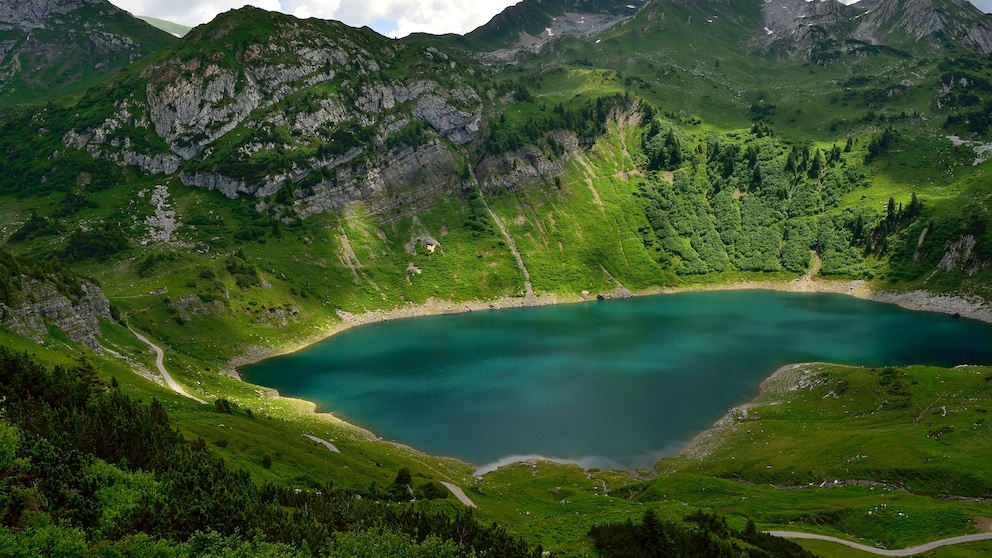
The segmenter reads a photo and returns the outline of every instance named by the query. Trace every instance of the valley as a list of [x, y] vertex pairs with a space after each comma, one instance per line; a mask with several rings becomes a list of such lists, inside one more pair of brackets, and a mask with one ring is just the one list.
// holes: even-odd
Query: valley
[[[228, 12], [177, 39], [94, 0], [61, 0], [36, 36], [85, 37], [93, 16], [132, 38], [104, 72], [12, 74], [28, 57], [19, 18], [2, 21], [0, 70], [0, 332], [3, 414], [0, 418], [1, 554], [35, 556], [56, 546], [117, 556], [132, 548], [156, 555], [413, 555], [621, 555], [638, 529], [662, 529], [673, 539], [747, 556], [865, 556], [861, 552], [814, 540], [787, 547], [757, 532], [786, 530], [831, 535], [891, 550], [984, 530], [992, 514], [987, 447], [988, 366], [943, 368], [918, 362], [881, 362], [862, 369], [830, 364], [796, 365], [772, 376], [759, 396], [678, 454], [626, 471], [525, 460], [478, 475], [467, 463], [384, 441], [379, 435], [237, 377], [239, 366], [300, 349], [356, 325], [426, 315], [569, 303], [585, 308], [647, 300], [644, 295], [746, 288], [838, 293], [990, 322], [992, 242], [986, 155], [992, 111], [992, 21], [959, 0], [863, 0], [859, 2], [664, 0], [632, 8], [613, 2], [522, 2], [466, 37], [415, 35], [398, 41], [333, 22], [244, 8]], [[594, 30], [560, 24], [541, 46], [529, 42], [556, 19], [582, 20], [606, 23]], [[984, 556], [991, 542], [929, 550], [931, 556]], [[444, 483], [462, 488], [476, 506], [468, 516]], [[191, 397], [174, 392], [158, 362]], [[44, 49], [71, 52], [57, 41]]]

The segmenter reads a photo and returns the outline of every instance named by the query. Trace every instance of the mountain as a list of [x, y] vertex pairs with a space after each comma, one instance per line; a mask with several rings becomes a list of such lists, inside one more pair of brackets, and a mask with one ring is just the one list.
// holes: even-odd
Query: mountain
[[900, 51], [934, 55], [955, 44], [966, 50], [980, 54], [989, 54], [992, 50], [992, 19], [966, 0], [866, 0], [847, 6], [834, 1], [773, 0], [762, 4], [764, 43], [772, 49], [794, 55], [798, 54], [822, 60], [827, 53], [843, 49], [889, 47]]
[[[789, 524], [899, 547], [970, 530], [974, 516], [989, 517], [987, 468], [982, 463], [988, 369], [792, 367], [765, 398], [770, 407], [736, 409], [723, 421], [727, 437], [712, 455], [664, 462], [653, 472], [585, 471], [536, 461], [478, 474], [467, 464], [420, 454], [238, 379], [234, 366], [308, 344], [350, 325], [416, 315], [622, 297], [643, 293], [743, 284], [856, 293], [981, 317], [992, 299], [992, 206], [987, 178], [992, 150], [992, 64], [984, 48], [988, 18], [953, 0], [841, 3], [782, 0], [670, 0], [631, 4], [524, 0], [469, 37], [387, 39], [367, 29], [247, 8], [227, 12], [84, 89], [46, 104], [8, 108], [0, 117], [0, 354], [5, 413], [0, 418], [1, 548], [89, 548], [111, 557], [173, 540], [187, 554], [311, 555], [313, 551], [352, 555], [401, 554], [406, 547], [448, 541], [510, 543], [501, 528], [567, 556], [592, 553], [591, 537], [618, 549], [664, 532], [686, 538], [710, 531], [752, 555], [761, 531]], [[98, 39], [118, 15], [100, 2], [4, 6], [8, 33], [34, 38], [60, 31], [77, 42], [51, 43], [50, 51], [69, 60], [88, 29]], [[440, 482], [466, 487], [485, 532], [449, 497]], [[209, 405], [202, 405], [154, 383], [159, 365]], [[791, 417], [825, 416], [822, 433], [795, 419], [779, 427], [785, 401]], [[795, 433], [795, 451], [752, 441]], [[731, 524], [705, 510], [691, 513], [684, 503], [733, 512]], [[61, 366], [52, 372], [28, 360], [31, 353]], [[123, 394], [156, 401], [146, 410], [124, 400]], [[131, 327], [163, 351], [154, 355]], [[4, 93], [4, 103], [19, 103], [17, 89]], [[689, 516], [692, 529], [673, 528]]]
[[458, 171], [466, 166], [460, 147], [478, 137], [486, 105], [481, 96], [490, 81], [471, 61], [462, 61], [432, 47], [416, 48], [381, 36], [368, 29], [353, 29], [334, 21], [305, 20], [249, 8], [223, 14], [209, 24], [193, 30], [177, 47], [155, 56], [122, 74], [110, 87], [117, 106], [102, 105], [97, 126], [73, 126], [66, 136], [70, 145], [100, 158], [138, 166], [151, 173], [180, 173], [183, 183], [218, 190], [232, 198], [245, 195], [263, 197], [280, 191], [299, 201], [297, 209], [302, 216], [368, 199], [371, 205], [397, 205], [381, 198], [388, 191], [404, 191], [415, 197], [458, 184]]
[[464, 43], [474, 50], [491, 50], [520, 47], [532, 49], [538, 48], [553, 37], [564, 35], [593, 35], [617, 24], [632, 16], [643, 0], [634, 0], [634, 3], [612, 0], [524, 0], [506, 9], [492, 18], [488, 23], [465, 35]]
[[975, 53], [986, 54], [992, 52], [992, 19], [966, 0], [865, 0], [849, 5], [833, 0], [782, 0], [730, 2], [723, 0], [671, 0], [667, 2], [561, 2], [525, 0], [500, 13], [485, 25], [466, 35], [460, 45], [475, 51], [494, 51], [500, 49], [538, 49], [554, 37], [594, 35], [633, 18], [653, 14], [653, 21], [688, 26], [717, 23], [720, 18], [734, 23], [737, 28], [725, 31], [738, 42], [738, 47], [763, 56], [812, 58], [828, 49], [856, 49], [862, 43], [873, 48], [888, 47], [907, 52], [934, 54], [953, 44]]
[[103, 82], [116, 72], [150, 53], [173, 44], [176, 38], [135, 18], [104, 0], [9, 0], [0, 5], [0, 107], [46, 101], [70, 94], [77, 94], [89, 87]]

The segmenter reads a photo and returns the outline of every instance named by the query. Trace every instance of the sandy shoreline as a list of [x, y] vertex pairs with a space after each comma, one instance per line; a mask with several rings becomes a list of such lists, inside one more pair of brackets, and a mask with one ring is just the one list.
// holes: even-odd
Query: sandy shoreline
[[[623, 288], [601, 295], [608, 299], [694, 292], [748, 290], [770, 290], [783, 292], [840, 294], [865, 300], [893, 304], [910, 310], [942, 313], [992, 323], [992, 305], [977, 296], [957, 296], [933, 293], [923, 290], [900, 293], [873, 290], [868, 282], [861, 280], [848, 281], [815, 279], [804, 276], [788, 281], [747, 281], [710, 285], [694, 285], [686, 287], [661, 287], [632, 293]], [[388, 310], [375, 310], [360, 314], [338, 311], [341, 322], [329, 324], [318, 332], [295, 343], [278, 347], [254, 347], [230, 361], [231, 375], [237, 377], [236, 368], [270, 358], [293, 353], [353, 327], [379, 322], [410, 318], [512, 308], [533, 307], [597, 301], [597, 295], [591, 294], [568, 296], [547, 293], [526, 297], [503, 297], [496, 299], [455, 302], [430, 298], [423, 304], [410, 303]]]
[[[860, 280], [846, 281], [819, 280], [804, 276], [788, 281], [749, 281], [712, 285], [695, 285], [687, 287], [653, 289], [631, 293], [622, 287], [611, 293], [601, 293], [602, 297], [609, 299], [693, 292], [743, 290], [766, 290], [801, 293], [830, 293], [846, 295], [861, 299], [897, 305], [910, 310], [943, 313], [992, 323], [992, 306], [979, 297], [935, 294], [922, 290], [900, 293], [873, 290], [868, 282]], [[235, 369], [269, 358], [292, 353], [356, 326], [399, 319], [470, 312], [597, 301], [597, 295], [585, 293], [572, 297], [550, 294], [541, 294], [528, 297], [503, 297], [499, 299], [455, 302], [431, 298], [422, 304], [409, 304], [389, 310], [377, 310], [359, 314], [337, 311], [341, 321], [297, 343], [280, 347], [256, 347], [231, 361], [231, 376], [241, 379]], [[706, 454], [706, 447], [713, 443], [726, 426], [732, 424], [736, 415], [744, 413], [771, 389], [777, 389], [782, 382], [791, 383], [794, 375], [821, 363], [801, 363], [787, 365], [775, 371], [763, 382], [758, 396], [751, 402], [735, 407], [709, 429], [699, 434], [678, 453], [684, 456], [700, 456]], [[337, 423], [345, 422], [329, 413], [317, 413], [315, 404], [309, 401], [297, 400], [315, 415]], [[281, 397], [275, 389], [265, 388], [271, 396]]]

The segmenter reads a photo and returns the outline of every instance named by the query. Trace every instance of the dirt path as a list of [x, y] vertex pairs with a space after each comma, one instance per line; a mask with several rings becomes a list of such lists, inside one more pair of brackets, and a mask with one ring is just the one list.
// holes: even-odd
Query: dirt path
[[335, 453], [341, 453], [339, 449], [331, 443], [325, 440], [318, 437], [306, 434], [303, 434], [303, 436], [313, 441], [321, 444], [325, 446], [329, 450]]
[[477, 506], [464, 492], [461, 488], [453, 484], [448, 482], [442, 481], [441, 484], [442, 484], [451, 491], [452, 494], [462, 503], [467, 507], [476, 508]]
[[967, 535], [943, 539], [908, 548], [890, 550], [877, 548], [838, 538], [829, 536], [787, 531], [766, 531], [768, 534], [779, 537], [795, 539], [820, 540], [844, 545], [862, 551], [882, 556], [891, 556], [900, 557], [921, 554], [943, 546], [973, 542], [992, 540], [992, 532]]
[[197, 397], [189, 393], [169, 374], [164, 365], [164, 351], [146, 337], [129, 327], [129, 330], [141, 341], [149, 346], [156, 354], [156, 366], [158, 370], [168, 387], [178, 394], [194, 400], [201, 404], [209, 404], [208, 402]]

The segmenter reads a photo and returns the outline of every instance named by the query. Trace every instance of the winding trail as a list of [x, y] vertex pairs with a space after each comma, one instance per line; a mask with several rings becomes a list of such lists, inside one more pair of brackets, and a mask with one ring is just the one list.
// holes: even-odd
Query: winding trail
[[164, 351], [149, 339], [128, 326], [128, 329], [141, 341], [148, 345], [156, 354], [156, 366], [168, 387], [178, 394], [184, 396], [205, 405], [210, 403], [197, 397], [189, 393], [169, 374], [164, 365]]
[[866, 552], [882, 556], [889, 556], [900, 557], [911, 556], [927, 552], [940, 547], [957, 544], [992, 540], [992, 532], [973, 534], [943, 539], [907, 548], [890, 550], [877, 548], [835, 537], [807, 533], [787, 531], [765, 531], [770, 535], [784, 538], [797, 539], [817, 540], [831, 542], [843, 545]]
[[477, 506], [464, 492], [460, 487], [449, 482], [441, 481], [444, 486], [449, 489], [456, 498], [467, 507], [476, 508]]

